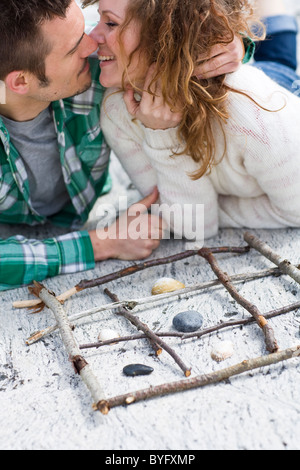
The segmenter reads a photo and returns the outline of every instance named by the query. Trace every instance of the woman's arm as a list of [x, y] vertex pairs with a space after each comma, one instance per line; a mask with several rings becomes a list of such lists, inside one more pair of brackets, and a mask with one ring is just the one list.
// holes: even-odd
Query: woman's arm
[[[218, 228], [218, 217], [217, 196], [212, 184], [208, 177], [204, 177], [194, 182], [189, 175], [198, 169], [198, 165], [187, 155], [172, 156], [174, 148], [178, 149], [177, 132], [176, 128], [165, 129], [163, 116], [155, 121], [158, 129], [154, 130], [142, 124], [140, 120], [134, 120], [127, 110], [122, 93], [113, 94], [109, 91], [110, 97], [105, 99], [101, 116], [101, 125], [107, 142], [119, 159], [131, 179], [142, 195], [146, 195], [157, 185], [160, 196], [160, 206], [165, 209], [164, 219], [179, 238], [183, 234], [185, 238], [202, 240], [204, 231], [205, 238], [216, 235]], [[196, 226], [202, 215], [201, 208], [204, 209], [204, 220], [201, 219], [201, 227], [196, 235]], [[171, 210], [173, 221], [168, 219]], [[146, 113], [151, 121], [151, 112]], [[138, 109], [137, 102], [131, 104]]]
[[[234, 88], [245, 90], [259, 103], [270, 111], [265, 110], [246, 97], [235, 93], [231, 94], [229, 111], [231, 116], [227, 129], [228, 155], [228, 162], [231, 166], [231, 172], [227, 169], [226, 175], [232, 174], [232, 188], [239, 180], [243, 174], [248, 178], [242, 186], [241, 182], [236, 190], [231, 192], [227, 190], [219, 197], [220, 215], [220, 227], [231, 227], [271, 228], [300, 227], [300, 136], [299, 132], [300, 120], [300, 99], [284, 90], [259, 71], [253, 67], [245, 67], [242, 71], [238, 72], [235, 79], [231, 77], [230, 85]], [[250, 190], [254, 182], [255, 186]]]

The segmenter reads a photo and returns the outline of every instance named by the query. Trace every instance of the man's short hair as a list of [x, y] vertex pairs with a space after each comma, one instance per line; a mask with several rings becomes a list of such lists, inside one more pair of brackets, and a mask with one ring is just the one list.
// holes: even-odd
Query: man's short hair
[[45, 74], [45, 61], [46, 57], [51, 51], [50, 43], [43, 36], [40, 28], [44, 21], [51, 20], [56, 17], [65, 18], [66, 12], [70, 5], [72, 0], [0, 0], [0, 20], [1, 24], [0, 33], [0, 80], [4, 80], [7, 75], [13, 71], [20, 70], [29, 72], [35, 75], [40, 80], [41, 84], [47, 84], [47, 78]]
[[87, 7], [88, 6], [96, 4], [99, 0], [83, 0], [82, 3], [83, 8]]

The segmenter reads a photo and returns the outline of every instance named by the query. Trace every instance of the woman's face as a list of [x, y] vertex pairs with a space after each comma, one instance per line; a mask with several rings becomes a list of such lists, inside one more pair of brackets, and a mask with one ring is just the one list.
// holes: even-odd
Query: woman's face
[[[129, 62], [129, 55], [138, 47], [140, 40], [140, 26], [136, 23], [132, 21], [121, 36], [123, 53], [122, 55], [119, 39], [120, 28], [125, 21], [126, 11], [129, 0], [99, 0], [99, 7], [100, 21], [90, 34], [93, 39], [99, 43], [98, 55], [101, 69], [100, 82], [104, 87], [121, 87], [123, 74], [125, 69]], [[141, 64], [141, 56], [137, 53], [132, 56], [130, 66], [128, 67], [126, 79], [129, 75], [130, 80], [137, 84], [144, 80], [145, 74], [145, 69]]]

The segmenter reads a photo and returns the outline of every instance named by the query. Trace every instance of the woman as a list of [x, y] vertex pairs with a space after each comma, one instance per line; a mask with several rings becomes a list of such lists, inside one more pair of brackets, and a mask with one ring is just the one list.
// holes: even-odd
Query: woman
[[[199, 79], [193, 76], [199, 57], [206, 57], [214, 44], [231, 42], [233, 37], [241, 31], [251, 37], [252, 7], [244, 0], [116, 0], [112, 7], [109, 0], [100, 0], [99, 7], [101, 18], [97, 31], [101, 71], [100, 82], [109, 89], [102, 116], [102, 127], [109, 144], [116, 154], [133, 182], [143, 195], [150, 193], [154, 186], [158, 187], [161, 204], [174, 208], [174, 220], [184, 221], [182, 228], [171, 224], [176, 234], [192, 239], [196, 235], [182, 213], [185, 207], [204, 205], [204, 233], [206, 238], [216, 235], [219, 227], [279, 228], [300, 226], [300, 102], [297, 96], [287, 91], [253, 66], [244, 65], [236, 73], [212, 79]], [[191, 210], [188, 215], [192, 218], [200, 213]], [[198, 233], [196, 238], [201, 239], [203, 234]]]

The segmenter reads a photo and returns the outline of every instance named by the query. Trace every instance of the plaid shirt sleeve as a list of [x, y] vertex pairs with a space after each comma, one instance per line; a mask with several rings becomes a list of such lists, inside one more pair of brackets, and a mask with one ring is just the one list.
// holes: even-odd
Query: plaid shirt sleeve
[[42, 241], [26, 239], [24, 236], [18, 236], [12, 237], [6, 240], [0, 240], [0, 291], [16, 288], [34, 282], [32, 280], [41, 281], [47, 278], [61, 274], [66, 274], [83, 271], [89, 269], [93, 269], [95, 265], [93, 250], [90, 238], [88, 232], [84, 231], [79, 231]]

